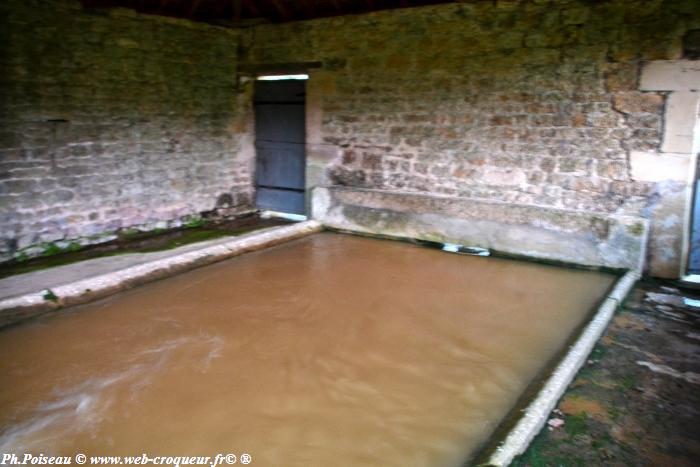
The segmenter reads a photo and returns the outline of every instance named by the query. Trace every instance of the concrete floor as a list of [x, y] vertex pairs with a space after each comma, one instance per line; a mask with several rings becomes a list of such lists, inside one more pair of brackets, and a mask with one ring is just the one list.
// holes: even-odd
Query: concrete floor
[[121, 270], [153, 261], [174, 257], [179, 255], [211, 246], [223, 244], [230, 241], [232, 237], [224, 237], [217, 239], [195, 243], [167, 250], [144, 253], [129, 253], [118, 255], [101, 257], [33, 272], [11, 276], [0, 280], [0, 300], [53, 288], [88, 278]]
[[0, 327], [13, 324], [49, 311], [90, 302], [144, 283], [172, 276], [185, 271], [245, 253], [308, 235], [320, 231], [323, 227], [316, 221], [305, 221], [287, 225], [259, 229], [246, 234], [187, 245], [155, 253], [132, 253], [119, 256], [119, 261], [113, 261], [115, 257], [102, 257], [91, 260], [9, 277], [0, 282]]

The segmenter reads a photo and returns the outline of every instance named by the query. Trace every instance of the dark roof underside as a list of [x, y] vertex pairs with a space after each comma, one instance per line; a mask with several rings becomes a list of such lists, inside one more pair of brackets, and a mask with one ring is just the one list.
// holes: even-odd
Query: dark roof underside
[[304, 20], [316, 18], [362, 13], [386, 9], [404, 8], [442, 3], [454, 3], [456, 2], [429, 0], [362, 0], [358, 1], [338, 0], [81, 0], [86, 8], [126, 7], [144, 13], [183, 18], [231, 26], [243, 26], [265, 22], [283, 22]]

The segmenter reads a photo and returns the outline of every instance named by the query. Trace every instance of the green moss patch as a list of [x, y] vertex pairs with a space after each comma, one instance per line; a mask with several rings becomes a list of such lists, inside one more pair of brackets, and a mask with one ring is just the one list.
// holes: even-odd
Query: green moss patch
[[264, 228], [287, 224], [292, 221], [277, 218], [267, 219], [254, 215], [231, 220], [216, 222], [208, 222], [200, 218], [194, 218], [181, 227], [174, 229], [156, 229], [146, 232], [133, 229], [127, 229], [119, 233], [117, 239], [101, 244], [83, 247], [75, 241], [66, 247], [61, 247], [54, 243], [44, 244], [42, 256], [34, 258], [18, 258], [11, 262], [0, 265], [0, 278], [56, 267], [96, 258], [132, 253], [144, 253], [168, 250], [195, 243], [227, 237], [233, 237]]

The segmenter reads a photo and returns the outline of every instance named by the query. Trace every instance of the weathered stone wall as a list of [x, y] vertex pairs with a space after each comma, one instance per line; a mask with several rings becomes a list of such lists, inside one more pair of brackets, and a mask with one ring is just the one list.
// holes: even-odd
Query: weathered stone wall
[[635, 216], [612, 215], [481, 200], [470, 198], [442, 197], [412, 193], [396, 193], [385, 190], [371, 190], [337, 186], [328, 188], [316, 187], [313, 191], [313, 216], [327, 226], [338, 229], [479, 247], [519, 256], [597, 267], [641, 270], [648, 233], [648, 221]]
[[[696, 57], [700, 13], [695, 0], [527, 1], [473, 1], [284, 24], [270, 24], [239, 31], [119, 10], [84, 10], [77, 0], [5, 0], [0, 9], [0, 259], [39, 252], [53, 241], [60, 247], [101, 240], [124, 227], [154, 228], [176, 225], [199, 213], [219, 207], [232, 212], [248, 208], [252, 197], [253, 130], [250, 109], [252, 85], [240, 85], [236, 77], [239, 61], [248, 67], [320, 61], [322, 67], [311, 69], [307, 100], [307, 187], [332, 185], [426, 195], [539, 208], [526, 211], [545, 218], [566, 211], [599, 214], [616, 226], [614, 218], [650, 218], [650, 272], [671, 278], [681, 273], [694, 154], [679, 154], [664, 118], [698, 90], [641, 85], [641, 74], [650, 64]], [[593, 225], [577, 233], [594, 239], [599, 233]], [[550, 230], [566, 232], [567, 227], [556, 224]], [[665, 170], [671, 160], [676, 170]]]
[[682, 40], [688, 31], [700, 28], [700, 12], [695, 1], [554, 1], [476, 1], [255, 28], [247, 35], [241, 58], [247, 65], [320, 61], [323, 67], [312, 71], [308, 86], [309, 186], [338, 184], [353, 187], [418, 193], [623, 216], [649, 217], [664, 191], [658, 181], [631, 177], [631, 154], [660, 150], [666, 92], [639, 90], [639, 73], [645, 61], [679, 59], [683, 52]]
[[648, 214], [652, 221], [649, 254], [650, 273], [662, 277], [677, 277], [684, 267], [688, 253], [693, 187], [695, 180], [696, 157], [700, 147], [697, 143], [700, 133], [700, 61], [696, 60], [650, 61], [644, 65], [640, 78], [640, 90], [663, 92], [666, 96], [662, 142], [660, 148], [652, 151], [632, 152], [630, 159], [632, 179], [653, 182], [655, 187], [654, 200], [649, 205]]
[[236, 81], [238, 32], [180, 20], [136, 14], [127, 10], [85, 11], [77, 0], [3, 0], [0, 4], [0, 206], [0, 260], [26, 253], [38, 253], [50, 241], [62, 248], [75, 242], [96, 242], [119, 229], [135, 226], [145, 229], [172, 226], [217, 207], [246, 209], [251, 199], [250, 129], [244, 123], [248, 96], [238, 94]]

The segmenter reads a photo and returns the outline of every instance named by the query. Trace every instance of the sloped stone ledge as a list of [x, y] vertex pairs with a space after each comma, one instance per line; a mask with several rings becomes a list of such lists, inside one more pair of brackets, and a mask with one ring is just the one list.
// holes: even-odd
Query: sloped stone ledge
[[299, 238], [320, 231], [323, 225], [312, 220], [288, 226], [278, 227], [236, 238], [226, 242], [196, 250], [156, 260], [55, 287], [23, 295], [0, 300], [0, 328], [56, 309], [90, 302], [139, 285], [223, 260], [235, 256]]
[[648, 220], [639, 217], [620, 216], [480, 200], [340, 187], [314, 188], [313, 197], [313, 218], [329, 227], [367, 233], [406, 237], [486, 248], [509, 254], [521, 255], [538, 259], [560, 261], [589, 266], [642, 270], [648, 233]]
[[638, 271], [629, 271], [620, 278], [601, 304], [593, 317], [544, 383], [541, 389], [526, 408], [518, 421], [495, 450], [484, 465], [503, 467], [509, 466], [515, 457], [525, 452], [531, 442], [544, 426], [548, 416], [573, 380], [607, 327], [615, 312], [640, 277]]

